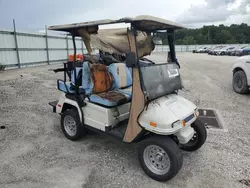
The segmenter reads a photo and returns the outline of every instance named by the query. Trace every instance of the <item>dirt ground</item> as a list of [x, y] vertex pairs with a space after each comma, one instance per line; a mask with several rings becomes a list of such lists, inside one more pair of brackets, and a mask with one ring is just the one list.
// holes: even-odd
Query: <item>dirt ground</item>
[[[233, 92], [231, 85], [231, 68], [237, 57], [225, 57], [209, 56], [205, 54], [179, 53], [177, 55], [180, 62], [183, 81], [185, 88], [180, 94], [193, 102], [200, 108], [216, 108], [221, 115], [227, 130], [223, 131], [208, 130], [208, 139], [204, 146], [198, 151], [191, 153], [183, 152], [184, 162], [181, 170], [176, 177], [167, 182], [163, 183], [152, 180], [144, 173], [137, 160], [136, 145], [123, 144], [112, 138], [94, 133], [88, 135], [80, 141], [73, 142], [65, 138], [60, 128], [60, 118], [58, 114], [53, 114], [48, 102], [58, 99], [60, 93], [56, 88], [56, 79], [63, 77], [47, 70], [61, 66], [57, 65], [35, 67], [16, 70], [11, 70], [0, 73], [0, 125], [7, 127], [0, 130], [0, 187], [17, 188], [81, 188], [110, 187], [177, 188], [210, 188], [214, 187], [227, 188], [248, 188], [247, 180], [250, 180], [250, 115], [250, 95], [240, 95]], [[153, 55], [153, 59], [163, 60], [164, 55], [158, 53]]]

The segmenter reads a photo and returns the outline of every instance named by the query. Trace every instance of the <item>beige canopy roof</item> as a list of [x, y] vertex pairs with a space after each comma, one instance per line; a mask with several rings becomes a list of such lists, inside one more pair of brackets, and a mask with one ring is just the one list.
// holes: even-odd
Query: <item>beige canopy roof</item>
[[98, 25], [103, 25], [119, 23], [132, 23], [136, 27], [137, 31], [136, 36], [138, 52], [138, 56], [141, 57], [148, 55], [154, 50], [154, 44], [151, 35], [146, 33], [160, 30], [176, 29], [183, 28], [183, 26], [179, 24], [163, 19], [151, 16], [146, 15], [142, 15], [133, 18], [127, 17], [116, 20], [102, 20], [86, 22], [63, 25], [50, 26], [48, 29], [53, 30], [69, 32], [75, 36], [80, 36], [84, 42], [87, 49], [88, 53], [92, 58], [91, 53], [92, 52], [91, 45], [94, 47], [106, 52], [120, 54], [124, 54], [130, 51], [130, 47], [127, 36], [127, 29], [113, 29], [99, 30]]
[[98, 27], [99, 25], [103, 25], [119, 23], [131, 23], [135, 26], [140, 30], [145, 31], [153, 31], [160, 30], [175, 29], [179, 29], [184, 27], [180, 24], [167, 20], [147, 15], [142, 15], [133, 18], [129, 17], [122, 18], [117, 20], [105, 19], [107, 20], [101, 20], [86, 22], [69, 24], [63, 25], [59, 25], [51, 26], [47, 29], [52, 30], [63, 31], [73, 33], [77, 36], [79, 36], [78, 29], [82, 28], [86, 28], [91, 35], [91, 33], [95, 33], [98, 31]]

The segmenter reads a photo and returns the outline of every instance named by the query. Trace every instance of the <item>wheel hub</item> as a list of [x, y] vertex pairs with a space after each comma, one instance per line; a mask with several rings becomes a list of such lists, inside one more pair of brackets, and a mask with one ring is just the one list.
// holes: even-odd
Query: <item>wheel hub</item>
[[65, 115], [64, 121], [64, 125], [65, 131], [66, 131], [68, 135], [73, 136], [75, 136], [77, 130], [76, 123], [73, 117], [68, 115], [66, 117]]
[[157, 153], [156, 156], [157, 161], [160, 162], [164, 159], [163, 158], [162, 153]]
[[150, 145], [146, 147], [143, 154], [145, 165], [154, 173], [160, 175], [166, 174], [169, 171], [170, 167], [170, 160], [167, 154], [164, 149], [159, 146], [155, 145]]

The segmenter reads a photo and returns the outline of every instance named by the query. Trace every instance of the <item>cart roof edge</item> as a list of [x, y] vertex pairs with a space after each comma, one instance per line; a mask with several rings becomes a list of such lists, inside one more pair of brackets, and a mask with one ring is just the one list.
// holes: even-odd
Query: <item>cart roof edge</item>
[[89, 33], [92, 34], [97, 33], [99, 25], [103, 25], [121, 23], [132, 23], [138, 30], [147, 31], [167, 30], [170, 29], [179, 29], [184, 28], [184, 26], [180, 24], [164, 19], [148, 15], [139, 15], [141, 16], [131, 17], [126, 17], [116, 20], [107, 19], [85, 22], [75, 23], [71, 24], [59, 25], [49, 26], [48, 29], [51, 30], [61, 31], [73, 33], [77, 36], [78, 36], [78, 34], [77, 30], [80, 29], [84, 28], [88, 28]]

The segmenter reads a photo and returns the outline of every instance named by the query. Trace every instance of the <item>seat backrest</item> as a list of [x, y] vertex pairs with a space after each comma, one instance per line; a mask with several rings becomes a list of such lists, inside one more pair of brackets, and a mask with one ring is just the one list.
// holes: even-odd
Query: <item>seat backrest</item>
[[115, 89], [120, 88], [124, 88], [128, 87], [132, 85], [132, 78], [131, 73], [128, 68], [127, 68], [125, 63], [115, 63], [110, 65], [109, 66], [109, 72], [113, 75], [114, 81], [114, 83], [113, 88]]
[[86, 95], [88, 95], [92, 93], [93, 87], [93, 83], [91, 78], [90, 67], [89, 63], [90, 62], [86, 61], [83, 63], [82, 70], [82, 87], [85, 91]]
[[90, 68], [91, 77], [93, 84], [93, 89], [92, 93], [100, 93], [109, 91], [112, 88], [113, 84], [113, 77], [111, 73], [108, 70], [107, 66], [103, 64], [92, 64]]
[[75, 71], [73, 71], [75, 70], [71, 71], [71, 82], [74, 86], [76, 83], [81, 84], [81, 82], [79, 82], [78, 78], [79, 80], [78, 76], [79, 77], [81, 73], [81, 69], [83, 68], [77, 67], [76, 68], [76, 79], [77, 79], [75, 82]]
[[113, 77], [111, 73], [108, 70], [107, 66], [102, 64], [90, 64], [90, 63], [86, 61], [83, 63], [82, 70], [82, 87], [87, 95], [96, 93], [100, 93], [109, 91], [112, 88], [113, 84]]

